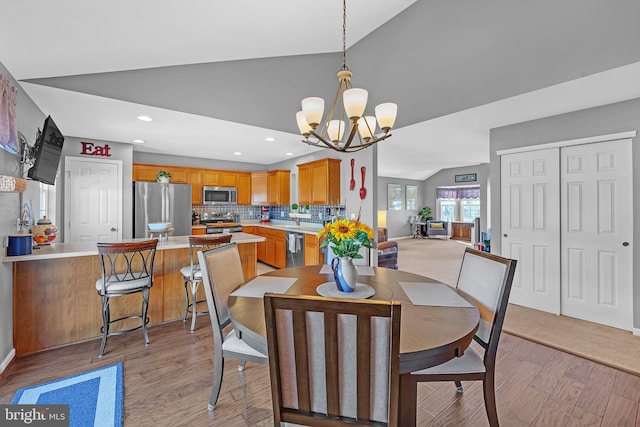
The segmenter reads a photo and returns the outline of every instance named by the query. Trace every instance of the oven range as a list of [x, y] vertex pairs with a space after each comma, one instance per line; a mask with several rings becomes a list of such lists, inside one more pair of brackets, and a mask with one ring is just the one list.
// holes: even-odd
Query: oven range
[[235, 222], [230, 222], [229, 219], [223, 218], [225, 219], [213, 219], [201, 220], [200, 223], [206, 226], [206, 234], [220, 234], [226, 232], [240, 232], [243, 230], [241, 225]]

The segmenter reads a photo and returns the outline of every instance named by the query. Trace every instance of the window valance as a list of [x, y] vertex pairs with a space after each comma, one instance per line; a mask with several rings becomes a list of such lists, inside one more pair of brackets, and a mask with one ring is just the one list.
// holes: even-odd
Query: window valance
[[438, 199], [476, 199], [480, 198], [480, 186], [469, 186], [467, 187], [438, 187], [436, 190]]

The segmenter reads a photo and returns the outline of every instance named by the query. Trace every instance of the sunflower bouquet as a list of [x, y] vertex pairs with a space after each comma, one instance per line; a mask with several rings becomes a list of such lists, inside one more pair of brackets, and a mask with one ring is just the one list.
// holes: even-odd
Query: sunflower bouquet
[[318, 239], [325, 238], [320, 245], [320, 249], [329, 245], [337, 257], [348, 257], [354, 259], [359, 259], [364, 257], [358, 253], [362, 247], [369, 248], [374, 247], [374, 232], [372, 228], [362, 222], [358, 219], [352, 219], [340, 218], [328, 224], [316, 235]]

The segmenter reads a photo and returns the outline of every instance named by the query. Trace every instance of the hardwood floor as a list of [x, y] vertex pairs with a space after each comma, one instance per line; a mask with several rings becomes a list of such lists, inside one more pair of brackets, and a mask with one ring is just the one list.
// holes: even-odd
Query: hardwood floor
[[[215, 411], [206, 410], [213, 381], [213, 339], [207, 316], [200, 316], [194, 333], [189, 332], [189, 322], [178, 321], [151, 327], [149, 331], [151, 344], [145, 348], [140, 330], [121, 336], [110, 337], [104, 359], [98, 359], [99, 339], [17, 358], [0, 379], [0, 403], [9, 403], [19, 388], [40, 383], [118, 362], [124, 362], [124, 426], [213, 426], [236, 427], [273, 425], [268, 366], [248, 363], [244, 372], [237, 372], [238, 362], [231, 360], [226, 362], [221, 394]], [[497, 374], [496, 378], [498, 410], [501, 426], [639, 426], [640, 378], [575, 356], [504, 333], [498, 351]], [[418, 426], [487, 426], [480, 382], [464, 383], [465, 393], [458, 395], [452, 382], [419, 384]]]

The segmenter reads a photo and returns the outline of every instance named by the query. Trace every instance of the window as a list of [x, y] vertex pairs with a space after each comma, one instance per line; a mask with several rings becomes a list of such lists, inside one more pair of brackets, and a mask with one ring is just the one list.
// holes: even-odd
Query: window
[[452, 222], [455, 221], [455, 216], [456, 200], [440, 200], [440, 220]]
[[480, 217], [481, 211], [480, 186], [459, 186], [457, 187], [439, 187], [436, 189], [437, 195], [437, 209], [438, 219], [446, 221], [459, 221], [467, 223], [473, 223], [476, 217]]
[[53, 222], [51, 223], [55, 223], [55, 205], [56, 189], [54, 185], [50, 185], [41, 183], [39, 185], [39, 208], [38, 217], [33, 218], [34, 224], [39, 219], [45, 216]]
[[406, 209], [409, 210], [416, 210], [417, 208], [417, 186], [413, 185], [406, 185]]
[[402, 184], [388, 184], [388, 210], [402, 210]]
[[475, 217], [480, 217], [480, 199], [464, 199], [460, 201], [462, 213], [462, 221], [469, 223], [474, 222]]

